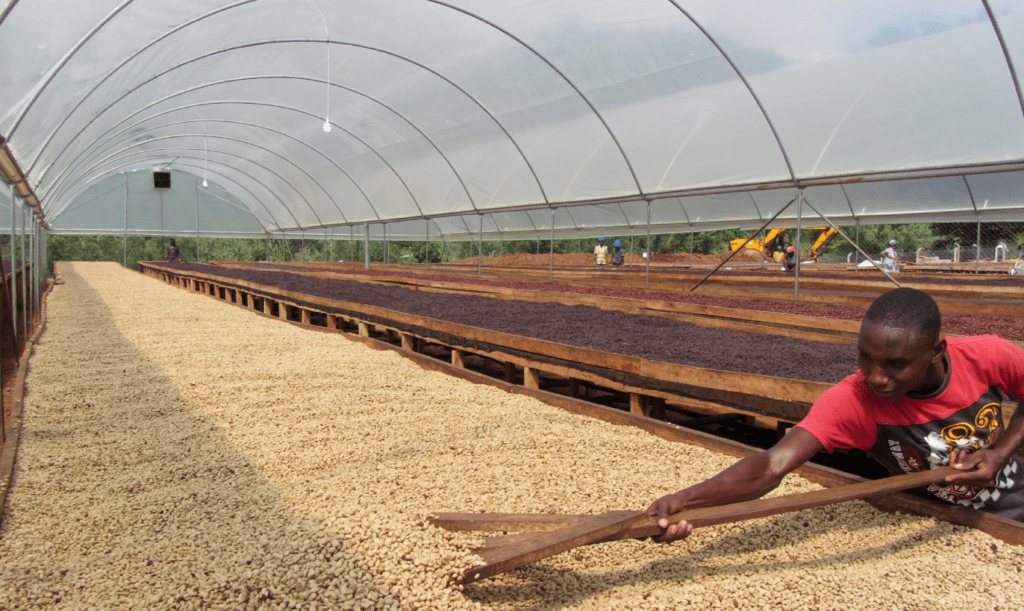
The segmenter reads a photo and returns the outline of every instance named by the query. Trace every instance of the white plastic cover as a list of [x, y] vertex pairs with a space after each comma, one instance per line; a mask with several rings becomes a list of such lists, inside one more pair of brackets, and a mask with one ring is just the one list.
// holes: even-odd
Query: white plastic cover
[[[553, 220], [556, 238], [646, 231], [648, 210], [654, 232], [760, 225], [795, 197], [799, 185], [814, 208], [839, 223], [964, 218], [1024, 220], [1024, 104], [1017, 74], [1024, 61], [1024, 4], [1010, 0], [833, 0], [829, 2], [733, 0], [235, 0], [88, 0], [19, 0], [0, 11], [0, 130], [40, 201], [54, 231], [122, 233], [126, 226], [114, 194], [128, 180], [130, 233], [195, 233], [195, 205], [200, 205], [199, 232], [214, 235], [292, 234], [388, 223], [393, 237], [423, 237], [427, 226], [450, 239], [472, 239], [481, 229], [488, 235], [550, 235]], [[212, 185], [196, 197], [193, 180], [174, 180], [171, 193], [143, 188], [143, 176], [156, 168], [190, 174]], [[791, 206], [779, 219], [792, 224], [797, 211]]]

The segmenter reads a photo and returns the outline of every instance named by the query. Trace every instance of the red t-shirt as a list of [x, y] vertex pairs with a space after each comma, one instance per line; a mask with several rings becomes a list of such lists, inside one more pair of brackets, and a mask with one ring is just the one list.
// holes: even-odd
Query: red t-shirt
[[[992, 445], [1004, 429], [1000, 404], [1004, 396], [1020, 401], [1024, 400], [1024, 350], [996, 336], [947, 338], [947, 376], [939, 390], [925, 396], [908, 395], [893, 403], [877, 399], [866, 385], [864, 374], [859, 371], [845, 379], [822, 395], [799, 426], [814, 435], [830, 453], [838, 448], [865, 450], [894, 474], [917, 471], [947, 464], [950, 451], [956, 446], [977, 450]], [[987, 490], [943, 485], [930, 486], [927, 491], [947, 501], [999, 513], [1018, 520], [1024, 520], [1024, 468], [1014, 457], [996, 479], [996, 486]]]

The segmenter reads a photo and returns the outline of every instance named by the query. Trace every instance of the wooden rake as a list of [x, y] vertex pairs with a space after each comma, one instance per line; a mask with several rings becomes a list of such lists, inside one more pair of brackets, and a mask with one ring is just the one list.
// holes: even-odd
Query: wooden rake
[[[596, 515], [473, 513], [434, 513], [428, 520], [438, 527], [456, 531], [489, 531], [516, 532], [521, 534], [493, 536], [486, 539], [483, 547], [475, 551], [486, 563], [464, 571], [462, 583], [469, 583], [513, 570], [524, 565], [585, 545], [623, 539], [656, 536], [662, 532], [655, 518], [642, 511], [619, 510]], [[676, 523], [684, 520], [695, 527], [701, 527], [765, 517], [889, 493], [941, 482], [948, 476], [958, 472], [949, 466], [935, 469], [800, 494], [762, 499], [720, 506], [685, 510], [670, 516], [670, 522]]]

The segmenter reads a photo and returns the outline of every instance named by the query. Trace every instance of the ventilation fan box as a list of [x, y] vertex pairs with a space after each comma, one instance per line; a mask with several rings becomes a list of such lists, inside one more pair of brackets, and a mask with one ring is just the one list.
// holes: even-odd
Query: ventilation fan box
[[171, 189], [171, 176], [170, 172], [154, 171], [153, 174], [154, 189]]

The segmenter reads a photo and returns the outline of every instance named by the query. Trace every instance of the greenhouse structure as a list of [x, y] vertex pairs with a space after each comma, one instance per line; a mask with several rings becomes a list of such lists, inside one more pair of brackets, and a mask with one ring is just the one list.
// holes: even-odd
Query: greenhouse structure
[[1020, 75], [1024, 60], [1024, 5], [1010, 0], [778, 2], [657, 0], [616, 1], [252, 0], [160, 3], [149, 0], [9, 0], [0, 13], [0, 128], [2, 177], [9, 187], [0, 189], [0, 229], [9, 233], [300, 238], [484, 239], [573, 238], [745, 227], [952, 221], [1024, 221], [1024, 103]]

